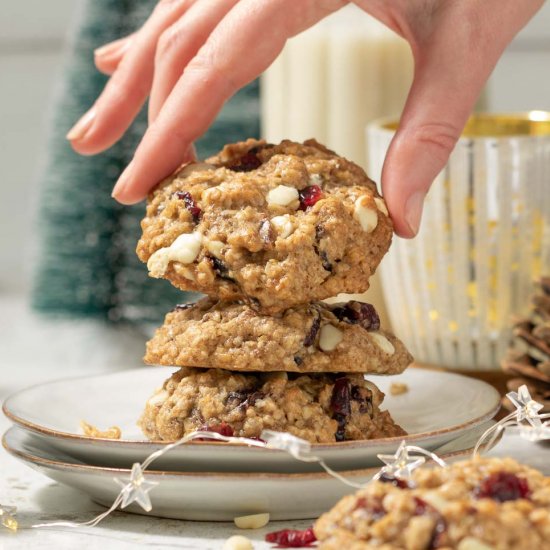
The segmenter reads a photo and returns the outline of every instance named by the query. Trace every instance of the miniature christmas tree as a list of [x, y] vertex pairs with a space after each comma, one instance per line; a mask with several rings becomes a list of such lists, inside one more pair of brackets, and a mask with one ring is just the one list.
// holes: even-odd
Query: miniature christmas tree
[[[65, 138], [66, 132], [93, 103], [104, 87], [107, 77], [99, 73], [93, 63], [93, 49], [136, 31], [150, 14], [156, 4], [156, 0], [106, 1], [87, 0], [82, 7], [69, 48], [65, 69], [54, 107], [46, 161], [40, 176], [40, 208], [37, 228], [39, 246], [32, 305], [42, 313], [144, 323], [158, 323], [173, 304], [194, 299], [193, 293], [183, 294], [169, 284], [151, 281], [135, 254], [135, 245], [141, 232], [140, 223], [144, 210], [143, 204], [127, 207], [117, 204], [111, 197], [111, 190], [119, 175], [132, 158], [134, 150], [146, 128], [146, 108], [118, 143], [100, 155], [86, 158], [75, 153]], [[259, 135], [259, 84], [255, 81], [236, 94], [226, 105], [206, 135], [197, 142], [198, 155], [202, 158], [212, 155], [226, 142]]]

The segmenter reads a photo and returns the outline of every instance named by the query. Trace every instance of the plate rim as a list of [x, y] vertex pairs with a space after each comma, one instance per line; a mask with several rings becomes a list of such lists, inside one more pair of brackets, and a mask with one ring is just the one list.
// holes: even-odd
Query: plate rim
[[[173, 442], [162, 441], [117, 439], [94, 437], [51, 429], [24, 419], [9, 410], [9, 403], [24, 393], [42, 387], [61, 382], [67, 382], [102, 377], [106, 377], [139, 371], [144, 371], [144, 366], [132, 369], [125, 369], [120, 371], [55, 379], [45, 383], [32, 385], [16, 392], [5, 399], [2, 405], [2, 412], [10, 420], [24, 429], [50, 438], [82, 442], [88, 444], [109, 447], [149, 446], [154, 445], [161, 447], [168, 445]], [[356, 440], [328, 443], [312, 443], [311, 448], [320, 451], [341, 448], [353, 448], [358, 446], [363, 449], [400, 442], [404, 440], [408, 443], [429, 439], [457, 431], [463, 431], [481, 424], [495, 416], [501, 407], [501, 397], [497, 390], [485, 381], [452, 372], [436, 371], [440, 375], [463, 379], [486, 386], [493, 394], [494, 405], [484, 414], [461, 424], [456, 424], [428, 432], [423, 432], [401, 436], [362, 440]], [[263, 447], [248, 446], [241, 443], [206, 441], [192, 441], [188, 444], [198, 447], [220, 446], [242, 448], [247, 447], [255, 452], [262, 452], [281, 453], [285, 451]], [[435, 370], [415, 364], [412, 368], [432, 373]]]
[[[12, 425], [2, 436], [1, 444], [3, 449], [12, 456], [24, 462], [46, 467], [60, 471], [83, 471], [87, 473], [99, 475], [130, 475], [132, 469], [92, 465], [84, 463], [74, 463], [35, 456], [27, 451], [15, 449], [7, 441], [8, 436], [19, 431], [25, 435], [25, 430]], [[145, 475], [162, 478], [167, 478], [171, 476], [181, 478], [201, 478], [218, 479], [222, 478], [231, 480], [254, 479], [268, 480], [272, 479], [305, 480], [324, 479], [328, 480], [333, 477], [324, 471], [318, 472], [292, 472], [288, 473], [276, 472], [183, 472], [167, 470], [146, 470]], [[363, 477], [380, 471], [381, 466], [358, 469], [337, 471], [348, 478]], [[474, 446], [438, 455], [443, 461], [461, 457], [465, 458], [473, 454]], [[427, 464], [432, 463], [428, 458]], [[485, 449], [486, 444], [480, 448]], [[497, 441], [501, 439], [502, 433]]]

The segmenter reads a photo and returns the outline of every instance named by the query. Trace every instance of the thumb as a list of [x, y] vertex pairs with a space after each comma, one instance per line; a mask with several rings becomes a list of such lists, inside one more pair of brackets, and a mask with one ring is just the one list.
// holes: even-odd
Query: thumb
[[[386, 157], [382, 174], [382, 186], [397, 234], [404, 237], [414, 237], [419, 229], [425, 197], [433, 181], [445, 165], [464, 127], [482, 88], [507, 44], [537, 9], [533, 9], [526, 13], [510, 13], [503, 19], [501, 10], [496, 17], [486, 12], [487, 4], [495, 3], [490, 1], [486, 4], [475, 2], [450, 4], [458, 8], [442, 14], [439, 20], [432, 21], [431, 29], [425, 29], [418, 34], [426, 36], [413, 47], [415, 60], [415, 76], [399, 125]], [[475, 6], [476, 13], [460, 13], [467, 4]], [[529, 0], [526, 4], [533, 8], [540, 3]]]

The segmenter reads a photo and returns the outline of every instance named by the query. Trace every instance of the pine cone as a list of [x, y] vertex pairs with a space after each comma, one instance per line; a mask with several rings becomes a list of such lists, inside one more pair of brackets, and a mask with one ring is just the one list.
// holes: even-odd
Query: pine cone
[[[516, 391], [520, 385], [526, 384], [533, 398], [537, 401], [544, 404], [544, 412], [550, 412], [550, 277], [544, 277], [536, 284], [536, 293], [532, 299], [532, 308], [528, 318], [520, 319], [514, 324], [512, 345], [502, 362], [502, 367], [504, 371], [518, 376], [507, 383], [509, 391]], [[506, 408], [513, 410], [513, 406], [505, 397], [503, 403]]]

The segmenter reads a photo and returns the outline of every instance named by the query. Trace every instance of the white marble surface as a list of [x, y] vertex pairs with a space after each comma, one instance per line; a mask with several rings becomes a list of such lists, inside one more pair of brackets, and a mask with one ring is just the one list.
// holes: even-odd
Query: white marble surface
[[[139, 516], [118, 512], [93, 529], [81, 528], [74, 530], [33, 529], [29, 527], [35, 523], [60, 520], [87, 521], [104, 510], [83, 495], [74, 490], [57, 484], [30, 469], [0, 449], [0, 504], [17, 506], [20, 529], [15, 535], [0, 527], [0, 550], [23, 550], [39, 548], [45, 550], [75, 549], [84, 547], [88, 550], [121, 549], [148, 547], [194, 549], [221, 549], [225, 540], [233, 534], [244, 534], [251, 538], [256, 550], [271, 548], [263, 540], [264, 533], [283, 528], [306, 528], [310, 521], [270, 523], [265, 529], [244, 532], [227, 523], [188, 522]], [[0, 349], [3, 363], [0, 367], [0, 402], [13, 391], [41, 381], [103, 370], [135, 366], [143, 344], [143, 336], [129, 333], [113, 334], [107, 327], [83, 323], [51, 323], [35, 318], [17, 302], [0, 298], [2, 326], [0, 332]], [[550, 445], [536, 445], [511, 436], [504, 438], [492, 454], [503, 456], [512, 456], [542, 470], [550, 476]], [[0, 431], [4, 433], [10, 425], [6, 418], [0, 416]], [[8, 318], [16, 322], [5, 323]], [[61, 353], [64, 361], [58, 360]]]

